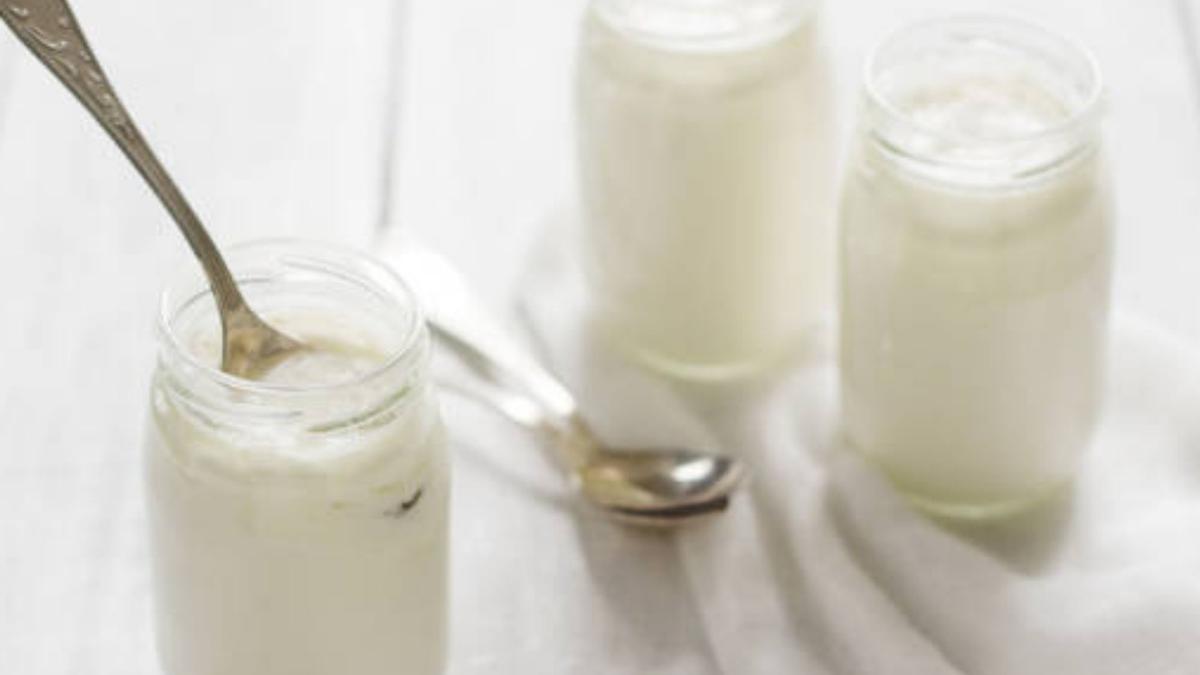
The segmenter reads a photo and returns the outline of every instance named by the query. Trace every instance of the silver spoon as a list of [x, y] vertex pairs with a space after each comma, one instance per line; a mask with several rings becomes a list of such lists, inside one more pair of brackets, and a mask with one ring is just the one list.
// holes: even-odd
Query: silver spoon
[[250, 309], [214, 242], [176, 185], [153, 153], [115, 93], [87, 42], [67, 2], [63, 0], [15, 0], [0, 3], [0, 16], [18, 38], [78, 99], [125, 154], [171, 214], [203, 268], [215, 296], [222, 327], [222, 371], [247, 378], [261, 372], [290, 353], [303, 348], [302, 344], [271, 327]]
[[637, 525], [674, 526], [723, 511], [744, 475], [744, 465], [736, 459], [679, 448], [610, 448], [600, 441], [582, 418], [577, 402], [565, 386], [504, 335], [473, 296], [460, 274], [445, 259], [423, 248], [404, 246], [388, 255], [427, 310], [429, 323], [440, 343], [450, 348], [489, 383], [486, 387], [457, 381], [442, 384], [492, 407], [519, 424], [554, 437], [557, 454], [579, 492], [594, 505], [614, 517]]

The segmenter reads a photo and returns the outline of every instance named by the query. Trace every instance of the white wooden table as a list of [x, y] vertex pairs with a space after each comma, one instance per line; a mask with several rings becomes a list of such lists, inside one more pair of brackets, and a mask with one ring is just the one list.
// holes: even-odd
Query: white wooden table
[[[380, 223], [409, 229], [463, 265], [499, 312], [509, 308], [516, 275], [551, 210], [572, 201], [571, 66], [581, 0], [349, 2], [242, 0], [76, 0], [76, 10], [125, 101], [220, 242], [270, 235], [321, 237], [366, 246]], [[4, 35], [0, 47], [0, 493], [0, 672], [17, 675], [156, 674], [149, 624], [139, 454], [158, 286], [171, 265], [187, 263], [182, 242], [162, 210], [111, 144], [58, 85]], [[1200, 343], [1200, 4], [1189, 0], [844, 0], [827, 0], [824, 19], [838, 78], [843, 137], [853, 110], [859, 65], [868, 46], [891, 27], [935, 9], [992, 8], [1014, 11], [1079, 37], [1096, 51], [1111, 91], [1107, 134], [1120, 203], [1117, 303]], [[512, 664], [537, 664], [537, 637], [504, 622], [508, 599], [473, 581], [485, 565], [491, 574], [538, 574], [549, 585], [602, 565], [605, 547], [589, 546], [544, 565], [521, 557], [521, 545], [490, 549], [490, 542], [581, 537], [570, 511], [549, 512], [539, 522], [489, 522], [488, 502], [523, 498], [494, 476], [507, 457], [534, 456], [533, 440], [472, 408], [448, 401], [459, 457], [455, 507], [454, 672], [514, 672]], [[625, 664], [638, 662], [638, 635], [600, 632], [595, 650], [579, 656], [597, 672], [634, 672], [604, 661], [615, 643]], [[567, 630], [587, 631], [593, 607], [558, 607], [546, 618]], [[655, 644], [697, 651], [686, 618]], [[556, 479], [548, 469], [516, 462], [518, 479], [551, 486]], [[657, 542], [637, 542], [653, 560]]]

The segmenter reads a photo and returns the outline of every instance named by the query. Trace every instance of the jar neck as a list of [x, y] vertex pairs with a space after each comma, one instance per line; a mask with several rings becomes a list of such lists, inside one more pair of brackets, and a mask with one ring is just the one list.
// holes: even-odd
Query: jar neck
[[342, 338], [371, 353], [371, 367], [331, 379], [282, 383], [241, 379], [219, 370], [219, 323], [211, 293], [198, 273], [188, 273], [173, 281], [163, 295], [158, 326], [159, 348], [156, 394], [167, 397], [174, 407], [208, 426], [276, 435], [284, 433], [334, 433], [368, 425], [421, 397], [428, 386], [429, 341], [423, 320], [411, 293], [389, 269], [355, 252], [341, 248], [290, 241], [268, 241], [230, 248], [227, 259], [249, 303], [270, 320], [299, 315], [326, 334]]
[[860, 136], [872, 156], [901, 171], [937, 181], [967, 186], [994, 187], [1040, 180], [1095, 154], [1099, 141], [1100, 76], [1094, 61], [1085, 50], [1062, 38], [1030, 24], [999, 17], [962, 17], [936, 20], [902, 29], [876, 48], [866, 66]]

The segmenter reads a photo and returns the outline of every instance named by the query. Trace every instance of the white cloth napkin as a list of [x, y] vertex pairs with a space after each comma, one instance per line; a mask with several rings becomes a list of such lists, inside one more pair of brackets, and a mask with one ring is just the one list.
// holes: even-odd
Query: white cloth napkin
[[[749, 460], [753, 478], [726, 514], [713, 522], [662, 539], [679, 556], [682, 579], [673, 581], [636, 558], [645, 535], [591, 525], [580, 526], [585, 555], [629, 597], [640, 595], [676, 602], [645, 621], [640, 638], [654, 645], [656, 631], [693, 625], [702, 654], [642, 668], [644, 672], [920, 674], [965, 673], [1085, 675], [1200, 672], [1200, 361], [1186, 345], [1160, 330], [1124, 315], [1113, 321], [1106, 413], [1075, 487], [1035, 512], [991, 525], [938, 524], [912, 510], [870, 469], [837, 445], [836, 370], [828, 344], [809, 362], [769, 383], [708, 387], [671, 383], [623, 362], [587, 327], [584, 293], [565, 240], [551, 239], [530, 264], [519, 308], [544, 359], [578, 393], [588, 418], [606, 440], [619, 444], [675, 443], [712, 446]], [[595, 672], [638, 672], [628, 661], [629, 671], [615, 665]], [[682, 585], [683, 601], [663, 585]], [[601, 530], [604, 542], [586, 541]], [[675, 627], [660, 626], [674, 616]]]

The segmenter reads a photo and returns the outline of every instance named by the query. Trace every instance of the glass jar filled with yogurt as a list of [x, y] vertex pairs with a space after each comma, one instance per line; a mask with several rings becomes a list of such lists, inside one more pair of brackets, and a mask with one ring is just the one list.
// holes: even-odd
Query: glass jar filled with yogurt
[[277, 241], [232, 248], [228, 260], [247, 299], [268, 321], [309, 346], [252, 381], [219, 371], [220, 333], [213, 299], [199, 273], [177, 280], [164, 292], [159, 323], [159, 360], [153, 380], [145, 468], [159, 651], [166, 675], [376, 675], [441, 673], [446, 649], [448, 468], [442, 424], [428, 373], [429, 350], [426, 326], [411, 294], [393, 273], [361, 255], [329, 246]]
[[577, 76], [577, 126], [582, 205], [584, 264], [596, 313], [607, 333], [641, 362], [679, 376], [701, 378], [731, 377], [757, 370], [797, 349], [803, 333], [821, 319], [832, 299], [832, 124], [827, 66], [812, 3], [804, 0], [591, 0], [584, 24]]
[[1092, 57], [1074, 44], [1037, 27], [1001, 18], [968, 17], [937, 20], [903, 29], [879, 46], [868, 63], [859, 132], [844, 184], [841, 212], [841, 373], [844, 425], [850, 442], [884, 469], [901, 491], [926, 508], [950, 514], [981, 516], [1015, 510], [1067, 481], [1075, 472], [1096, 420], [1104, 367], [1112, 250], [1112, 206], [1097, 126], [1101, 81]]

